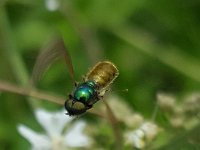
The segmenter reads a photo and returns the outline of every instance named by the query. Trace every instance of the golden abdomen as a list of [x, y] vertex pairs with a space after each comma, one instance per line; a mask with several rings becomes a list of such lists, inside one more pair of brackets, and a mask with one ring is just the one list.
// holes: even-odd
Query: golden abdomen
[[103, 88], [105, 88], [111, 84], [115, 79], [118, 75], [119, 74], [118, 70], [114, 64], [112, 62], [108, 61], [102, 61], [104, 62], [100, 62], [95, 65], [89, 72], [86, 76], [85, 80], [88, 81], [88, 80], [92, 80], [97, 84], [100, 89]]

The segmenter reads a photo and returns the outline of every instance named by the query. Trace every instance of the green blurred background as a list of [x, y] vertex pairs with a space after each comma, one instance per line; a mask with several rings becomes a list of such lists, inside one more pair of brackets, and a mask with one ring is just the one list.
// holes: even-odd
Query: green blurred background
[[[160, 91], [173, 94], [177, 96], [181, 104], [181, 97], [191, 92], [199, 91], [200, 85], [200, 0], [154, 0], [150, 1], [144, 0], [75, 0], [71, 1], [67, 0], [57, 0], [60, 5], [60, 9], [53, 11], [48, 10], [43, 0], [0, 0], [0, 79], [11, 82], [23, 87], [28, 86], [28, 83], [34, 63], [41, 47], [55, 35], [59, 33], [63, 36], [66, 45], [71, 55], [75, 71], [77, 81], [81, 80], [82, 76], [97, 62], [101, 60], [110, 60], [114, 62], [120, 71], [119, 77], [114, 84], [114, 89], [119, 90], [129, 88], [129, 93], [118, 92], [122, 96], [131, 107], [132, 109], [141, 113], [147, 118], [150, 118], [155, 107], [156, 99], [156, 93]], [[0, 149], [4, 150], [8, 150], [12, 149], [17, 150], [25, 149], [28, 144], [24, 144], [16, 130], [16, 124], [23, 122], [37, 126], [35, 122], [32, 110], [33, 104], [28, 102], [26, 97], [15, 94], [0, 92]], [[70, 91], [72, 87], [69, 75], [63, 62], [59, 61], [53, 65], [40, 82], [37, 88], [59, 95], [65, 95]], [[159, 122], [161, 125], [168, 126], [160, 113]], [[196, 149], [199, 145], [185, 146], [185, 149]], [[51, 105], [46, 102], [45, 105]]]

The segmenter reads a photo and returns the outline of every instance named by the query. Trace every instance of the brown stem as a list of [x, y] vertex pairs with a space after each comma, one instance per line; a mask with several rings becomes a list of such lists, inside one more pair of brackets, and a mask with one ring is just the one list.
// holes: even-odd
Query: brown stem
[[94, 109], [89, 109], [91, 110], [86, 111], [94, 115], [98, 116], [102, 118], [107, 119], [107, 116], [105, 114], [101, 113], [98, 113], [100, 112]]
[[[50, 95], [42, 91], [39, 91], [35, 89], [31, 88], [26, 88], [20, 87], [11, 83], [5, 82], [7, 81], [1, 81], [0, 79], [0, 91], [9, 92], [19, 94], [24, 96], [28, 96], [33, 97], [37, 99], [48, 101], [54, 103], [61, 105], [63, 105], [65, 100], [65, 98], [60, 96]], [[103, 118], [107, 118], [103, 114], [91, 109], [91, 110], [87, 111], [90, 113], [98, 116]]]
[[107, 116], [109, 121], [110, 121], [113, 131], [114, 135], [115, 135], [116, 149], [121, 150], [122, 150], [123, 145], [122, 144], [122, 136], [119, 128], [119, 124], [118, 124], [119, 122], [115, 116], [111, 108], [108, 103], [104, 100], [103, 99], [104, 104], [105, 104], [108, 116]]
[[0, 81], [0, 91], [4, 91], [18, 94], [26, 96], [28, 96], [43, 100], [49, 101], [57, 104], [62, 105], [64, 104], [64, 101], [65, 99], [61, 97], [57, 96], [50, 95], [41, 91], [38, 91], [32, 88], [28, 88], [18, 87], [18, 86], [4, 81]]

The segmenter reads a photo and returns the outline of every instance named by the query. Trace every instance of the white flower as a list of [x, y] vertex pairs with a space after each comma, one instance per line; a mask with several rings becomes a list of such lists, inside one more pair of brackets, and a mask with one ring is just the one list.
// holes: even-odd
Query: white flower
[[135, 130], [128, 133], [127, 132], [126, 138], [127, 136], [127, 142], [130, 143], [135, 147], [139, 149], [142, 149], [150, 143], [148, 142], [150, 142], [155, 138], [158, 133], [158, 129], [157, 125], [151, 122], [144, 122], [140, 127]]
[[90, 142], [88, 137], [82, 133], [85, 126], [85, 122], [81, 121], [76, 122], [73, 126], [72, 128], [68, 128], [67, 132], [63, 129], [72, 121], [72, 118], [67, 115], [66, 116], [64, 111], [54, 112], [49, 112], [44, 110], [38, 109], [35, 113], [37, 121], [39, 122], [46, 132], [46, 134], [42, 134], [38, 133], [23, 125], [18, 125], [18, 129], [19, 133], [31, 143], [32, 149], [33, 150], [67, 150], [68, 148], [81, 147], [85, 147], [89, 146]]
[[158, 93], [157, 95], [157, 99], [159, 107], [163, 110], [168, 111], [174, 111], [174, 110], [176, 107], [176, 101], [175, 97], [171, 96], [173, 95], [162, 93]]
[[[137, 113], [134, 113], [130, 106], [126, 103], [126, 100], [117, 95], [112, 95], [112, 94], [107, 97], [108, 100], [107, 101], [109, 105], [112, 109], [113, 110], [115, 115], [117, 119], [124, 123], [129, 127], [132, 128], [136, 127], [142, 123], [144, 119], [142, 118], [144, 117]], [[101, 111], [105, 112], [106, 107], [103, 104], [101, 108], [100, 112]]]
[[45, 0], [45, 4], [46, 8], [50, 11], [54, 11], [58, 10], [58, 9], [60, 5], [59, 0]]
[[144, 136], [145, 136], [143, 131], [138, 129], [138, 130], [133, 131], [128, 133], [127, 136], [127, 140], [128, 138], [127, 142], [131, 143], [133, 146], [139, 149], [146, 147], [145, 146]]

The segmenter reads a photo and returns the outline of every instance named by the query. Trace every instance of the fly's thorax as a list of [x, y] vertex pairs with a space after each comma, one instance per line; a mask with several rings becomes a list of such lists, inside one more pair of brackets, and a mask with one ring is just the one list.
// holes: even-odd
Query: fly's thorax
[[88, 81], [86, 80], [91, 80], [95, 82], [97, 84], [98, 88], [105, 88], [111, 84], [115, 79], [118, 75], [119, 73], [117, 68], [112, 62], [106, 61], [102, 61], [104, 62], [100, 62], [92, 68], [86, 76], [85, 80]]
[[89, 81], [85, 82], [77, 86], [73, 94], [73, 97], [75, 101], [77, 101], [81, 102], [85, 104], [89, 104], [90, 101], [95, 98], [97, 94], [96, 89], [96, 83], [93, 81]]
[[82, 83], [77, 86], [74, 91], [72, 95], [70, 94], [68, 99], [65, 103], [65, 107], [68, 112], [69, 115], [78, 115], [83, 113], [87, 111], [86, 110], [90, 109], [94, 103], [95, 103], [98, 98], [96, 97], [98, 97], [96, 89], [96, 83], [93, 81], [89, 81]]

